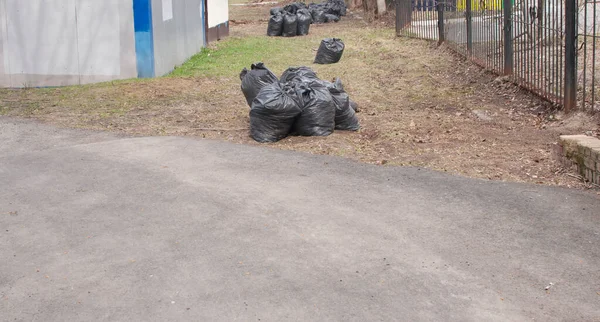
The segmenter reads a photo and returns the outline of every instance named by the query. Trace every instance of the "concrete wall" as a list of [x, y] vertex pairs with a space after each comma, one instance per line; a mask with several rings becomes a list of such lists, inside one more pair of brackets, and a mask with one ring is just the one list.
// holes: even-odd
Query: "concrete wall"
[[154, 44], [155, 75], [158, 76], [166, 74], [201, 50], [205, 43], [204, 23], [202, 18], [203, 6], [203, 0], [152, 0], [152, 12]]
[[90, 83], [137, 76], [132, 1], [127, 0], [0, 0], [0, 87], [57, 86]]

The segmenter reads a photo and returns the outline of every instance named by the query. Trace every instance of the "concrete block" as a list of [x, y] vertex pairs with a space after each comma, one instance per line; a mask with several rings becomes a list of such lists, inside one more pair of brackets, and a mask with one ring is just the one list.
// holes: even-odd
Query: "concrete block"
[[600, 148], [592, 148], [592, 153], [594, 157], [595, 157], [598, 162], [600, 162]]
[[592, 171], [592, 173], [590, 177], [587, 179], [591, 182], [595, 184], [600, 184], [600, 172], [596, 171]]
[[584, 160], [584, 165], [585, 167], [594, 171], [596, 170], [596, 161], [590, 157], [585, 157]]
[[599, 184], [596, 182], [600, 181], [600, 140], [594, 137], [583, 135], [565, 135], [560, 137], [557, 150], [558, 152], [562, 152], [562, 156], [558, 157], [565, 165], [571, 162], [573, 169], [587, 180], [594, 183]]

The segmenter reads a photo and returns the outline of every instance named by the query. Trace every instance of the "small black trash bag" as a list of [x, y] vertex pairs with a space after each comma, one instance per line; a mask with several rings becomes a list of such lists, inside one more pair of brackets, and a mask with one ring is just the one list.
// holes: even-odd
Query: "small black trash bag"
[[282, 86], [278, 83], [263, 87], [254, 100], [250, 112], [250, 134], [253, 139], [259, 142], [276, 142], [286, 137], [290, 132], [296, 118], [301, 112], [298, 99], [294, 88]]
[[360, 129], [359, 121], [355, 114], [355, 110], [351, 108], [351, 101], [344, 89], [341, 81], [338, 77], [334, 83], [324, 82], [328, 89], [332, 97], [336, 107], [335, 118], [335, 130], [346, 130], [355, 131]]
[[274, 7], [270, 9], [270, 14], [273, 15], [282, 14], [284, 12], [283, 8], [279, 7]]
[[360, 111], [359, 107], [357, 103], [351, 100], [350, 101], [350, 106], [356, 113], [360, 112]]
[[317, 23], [318, 24], [322, 23], [326, 23], [327, 21], [326, 15], [323, 9], [319, 8], [314, 8], [316, 9], [311, 9], [311, 12], [313, 23]]
[[309, 83], [307, 82], [297, 85], [297, 92], [299, 93], [302, 104], [302, 113], [297, 117], [292, 130], [294, 134], [305, 136], [326, 136], [333, 133], [335, 125], [335, 112], [336, 108], [333, 99], [326, 86], [320, 81], [314, 81]]
[[268, 23], [267, 35], [270, 36], [281, 36], [283, 31], [283, 15], [279, 14], [275, 14], [277, 15], [272, 15]]
[[332, 14], [325, 14], [326, 22], [339, 22], [340, 18], [339, 16]]
[[302, 35], [308, 35], [312, 18], [312, 17], [309, 12], [305, 9], [301, 9], [296, 12], [297, 19], [297, 35], [301, 36]]
[[333, 0], [334, 4], [332, 7], [332, 8], [334, 12], [333, 14], [340, 16], [346, 16], [347, 12], [347, 7], [344, 1], [334, 1]]
[[299, 67], [289, 67], [282, 75], [279, 82], [286, 83], [291, 82], [293, 83], [310, 82], [318, 79], [317, 75], [311, 68], [304, 66]]
[[343, 16], [346, 15], [346, 9], [347, 9], [345, 4], [344, 1], [328, 1], [327, 5], [328, 11], [327, 9], [327, 13], [339, 16]]
[[283, 29], [282, 36], [287, 37], [292, 37], [296, 36], [297, 32], [297, 18], [296, 14], [286, 13], [283, 17]]
[[244, 68], [240, 74], [241, 85], [241, 89], [247, 101], [248, 105], [251, 106], [254, 99], [258, 94], [262, 88], [266, 86], [274, 83], [278, 83], [278, 79], [270, 70], [266, 68], [262, 62], [251, 65], [251, 71]]
[[298, 10], [303, 9], [307, 9], [307, 8], [306, 4], [299, 2], [295, 2], [285, 6], [283, 10], [290, 13], [295, 14], [296, 14]]
[[341, 59], [345, 46], [341, 39], [333, 38], [327, 38], [322, 41], [318, 50], [314, 63], [321, 64], [328, 64], [337, 63]]

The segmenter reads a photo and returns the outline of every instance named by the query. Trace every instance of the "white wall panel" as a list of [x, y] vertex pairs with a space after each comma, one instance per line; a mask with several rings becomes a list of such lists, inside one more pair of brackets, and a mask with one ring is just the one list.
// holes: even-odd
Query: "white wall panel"
[[207, 0], [208, 22], [208, 27], [211, 28], [223, 23], [229, 21], [229, 7], [228, 0]]
[[77, 0], [77, 25], [79, 64], [79, 69], [80, 75], [92, 75], [115, 76], [120, 75], [120, 23], [119, 4], [120, 0], [105, 0], [99, 1], [95, 0]]
[[8, 68], [10, 67], [8, 62], [8, 58], [5, 52], [6, 28], [6, 17], [5, 0], [0, 0], [0, 86], [4, 87], [6, 86], [10, 86], [10, 78]]
[[6, 12], [6, 25], [5, 60], [10, 62], [10, 74], [66, 75], [78, 75], [77, 35], [75, 9], [75, 0], [5, 0]]

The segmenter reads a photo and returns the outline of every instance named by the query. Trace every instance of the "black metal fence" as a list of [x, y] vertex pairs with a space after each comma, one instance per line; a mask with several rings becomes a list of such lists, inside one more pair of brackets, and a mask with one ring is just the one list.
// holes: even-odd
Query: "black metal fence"
[[576, 0], [396, 0], [396, 30], [398, 36], [406, 36], [443, 42], [456, 51], [483, 67], [506, 77], [546, 99], [570, 110], [576, 108], [593, 111], [600, 110], [595, 75], [600, 72], [596, 67], [596, 48], [600, 46], [598, 34], [600, 23], [600, 1]]

